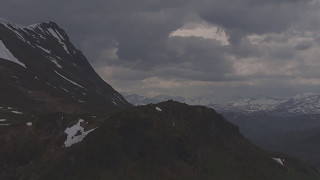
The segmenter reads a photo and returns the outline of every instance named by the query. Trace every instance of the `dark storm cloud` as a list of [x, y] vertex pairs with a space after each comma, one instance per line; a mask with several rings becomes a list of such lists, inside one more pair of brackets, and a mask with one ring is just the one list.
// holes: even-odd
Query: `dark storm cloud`
[[[296, 88], [295, 92], [301, 90], [316, 88], [320, 85], [317, 81], [318, 74], [315, 69], [320, 67], [317, 58], [319, 54], [315, 49], [320, 47], [318, 32], [320, 27], [318, 20], [320, 16], [318, 12], [319, 4], [316, 0], [195, 0], [93, 0], [71, 0], [67, 1], [57, 0], [1, 0], [0, 17], [25, 25], [48, 20], [55, 21], [65, 29], [73, 41], [84, 53], [102, 76], [119, 89], [129, 89], [145, 95], [150, 91], [166, 92], [175, 94], [184, 89], [192, 94], [213, 92], [222, 94], [224, 88], [237, 88], [240, 95], [249, 92], [262, 91], [259, 93], [267, 93], [266, 88], [260, 88], [262, 82], [266, 82], [266, 79], [274, 79], [267, 82], [271, 91], [281, 94], [291, 88]], [[229, 37], [230, 45], [223, 45], [218, 40], [195, 37], [169, 37], [170, 33], [189, 23], [202, 23], [223, 28]], [[157, 85], [151, 86], [146, 84], [157, 80], [162, 88]], [[233, 95], [230, 90], [225, 96]], [[175, 90], [168, 90], [171, 85]]]
[[202, 18], [209, 22], [214, 23], [221, 25], [227, 29], [227, 31], [230, 35], [230, 39], [233, 44], [237, 44], [241, 39], [245, 35], [252, 33], [260, 34], [274, 32], [280, 32], [288, 28], [299, 19], [306, 12], [309, 1], [295, 0], [294, 1], [286, 0], [277, 1], [277, 0], [272, 1], [268, 0], [239, 0], [241, 1], [226, 0], [222, 1], [218, 0], [214, 0], [212, 1], [208, 0], [208, 2], [203, 5], [199, 13]]

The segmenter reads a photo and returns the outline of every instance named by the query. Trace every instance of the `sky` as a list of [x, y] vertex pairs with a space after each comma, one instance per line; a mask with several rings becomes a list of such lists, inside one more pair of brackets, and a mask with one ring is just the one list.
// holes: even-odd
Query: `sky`
[[59, 24], [68, 34], [75, 46], [81, 50], [98, 73], [118, 91], [137, 94], [151, 97], [160, 94], [188, 97], [209, 96], [218, 102], [227, 101], [234, 97], [262, 96], [286, 97], [309, 92], [320, 93], [320, 10], [320, 1], [316, 0], [133, 0], [5, 0], [1, 0], [0, 17], [19, 24], [26, 25], [50, 20]]

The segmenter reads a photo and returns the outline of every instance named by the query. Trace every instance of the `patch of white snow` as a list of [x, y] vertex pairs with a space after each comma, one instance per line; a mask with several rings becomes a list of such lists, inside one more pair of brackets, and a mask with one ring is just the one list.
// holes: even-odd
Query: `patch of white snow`
[[42, 47], [38, 45], [36, 45], [38, 48], [49, 54], [51, 54], [51, 51]]
[[1, 58], [11, 61], [20, 65], [24, 67], [25, 69], [26, 67], [26, 66], [16, 58], [14, 56], [10, 51], [10, 50], [6, 48], [6, 47], [2, 41], [1, 39], [0, 42], [0, 58]]
[[84, 89], [85, 89], [85, 88], [73, 81], [65, 77], [56, 71], [54, 71], [55, 73], [64, 79], [68, 81], [72, 84]]
[[[77, 124], [71, 127], [66, 129], [64, 132], [67, 134], [67, 138], [64, 144], [65, 147], [69, 147], [73, 145], [74, 144], [81, 142], [88, 134], [96, 129], [96, 128], [86, 131], [84, 131], [84, 129], [81, 125], [82, 121], [83, 122], [85, 121], [82, 119], [80, 119]], [[80, 134], [77, 133], [80, 132]]]
[[284, 164], [284, 159], [278, 158], [271, 158], [283, 166]]
[[11, 111], [12, 113], [19, 114], [24, 114], [22, 112], [16, 111]]
[[56, 59], [50, 58], [50, 59], [58, 68], [62, 69], [62, 67], [58, 62]]

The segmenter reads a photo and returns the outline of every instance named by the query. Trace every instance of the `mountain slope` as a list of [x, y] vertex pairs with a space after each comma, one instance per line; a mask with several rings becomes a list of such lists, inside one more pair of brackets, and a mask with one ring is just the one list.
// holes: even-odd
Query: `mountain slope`
[[300, 158], [317, 168], [320, 169], [320, 147], [319, 143], [320, 135], [320, 127], [311, 129], [298, 131], [294, 131], [285, 133], [278, 134], [270, 137], [266, 137], [258, 139], [253, 139], [253, 143], [254, 142], [264, 148], [269, 150], [282, 152], [290, 154]]
[[[0, 176], [16, 170], [21, 166], [28, 164], [53, 152], [61, 152], [68, 148], [70, 137], [73, 143], [79, 142], [90, 132], [101, 124], [102, 119], [131, 106], [123, 97], [108, 84], [101, 79], [91, 66], [83, 54], [73, 46], [64, 30], [52, 21], [28, 26], [20, 26], [4, 20], [0, 20], [0, 138]], [[71, 128], [78, 131], [73, 134], [67, 130]]]
[[[2, 47], [2, 54], [12, 54], [8, 56], [0, 56], [0, 62], [1, 84], [3, 84], [0, 89], [1, 94], [4, 98], [0, 100], [0, 107], [15, 107], [22, 110], [30, 103], [33, 110], [37, 110], [36, 105], [39, 109], [36, 113], [44, 113], [58, 111], [63, 111], [66, 103], [68, 107], [74, 106], [74, 110], [69, 108], [68, 112], [73, 111], [83, 112], [88, 109], [92, 111], [99, 107], [90, 108], [91, 105], [100, 104], [100, 110], [109, 107], [129, 107], [130, 105], [124, 98], [109, 85], [100, 78], [90, 65], [82, 53], [73, 46], [64, 30], [59, 27], [56, 23], [52, 22], [42, 23], [29, 26], [19, 26], [4, 20], [0, 20], [0, 39]], [[52, 108], [52, 102], [56, 108], [63, 107], [57, 110]], [[22, 101], [26, 103], [21, 105]], [[12, 63], [17, 61], [20, 63]], [[20, 98], [12, 98], [16, 96]]]
[[[227, 121], [213, 110], [209, 108], [198, 106], [191, 106], [171, 101], [158, 104], [135, 107], [115, 115], [108, 119], [97, 129], [89, 135], [81, 144], [77, 144], [67, 150], [66, 154], [49, 159], [37, 165], [31, 165], [20, 173], [21, 177], [27, 176], [36, 179], [163, 179], [250, 179], [282, 179], [319, 179], [320, 177], [317, 171], [307, 166], [293, 158], [282, 154], [274, 154], [265, 152], [253, 145], [240, 134], [238, 128]], [[41, 171], [29, 171], [41, 168]], [[46, 162], [51, 162], [50, 168]]]
[[254, 112], [246, 114], [233, 112], [227, 112], [222, 115], [226, 118], [231, 122], [239, 126], [240, 130], [247, 138], [252, 139], [271, 136], [276, 134], [293, 131], [304, 130], [311, 129], [316, 127], [320, 127], [320, 114], [308, 114], [292, 116], [284, 117], [272, 116], [267, 113], [263, 112]]

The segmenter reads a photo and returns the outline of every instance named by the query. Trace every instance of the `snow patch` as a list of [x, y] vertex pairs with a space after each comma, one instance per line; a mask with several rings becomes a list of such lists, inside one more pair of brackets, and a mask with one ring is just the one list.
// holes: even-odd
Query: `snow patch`
[[[82, 121], [83, 122], [85, 121], [82, 119], [80, 119], [77, 124], [71, 127], [66, 129], [64, 132], [67, 134], [67, 138], [64, 144], [65, 147], [69, 147], [73, 145], [74, 144], [81, 142], [88, 134], [96, 129], [96, 128], [86, 131], [84, 131], [84, 129], [81, 125]], [[78, 133], [79, 131], [80, 133], [80, 134]]]
[[59, 87], [66, 92], [70, 93], [71, 92], [66, 89], [62, 87]]
[[0, 119], [0, 122], [4, 122], [8, 120], [6, 119]]
[[26, 123], [27, 126], [31, 127], [32, 126], [32, 122], [30, 122]]
[[68, 81], [72, 84], [84, 89], [85, 89], [85, 88], [73, 81], [65, 77], [56, 71], [54, 71], [55, 73], [64, 79]]
[[278, 158], [271, 158], [274, 160], [280, 164], [280, 165], [284, 166], [284, 159]]
[[49, 57], [51, 62], [53, 62], [58, 68], [62, 69], [62, 67], [58, 62], [56, 59]]
[[36, 45], [38, 48], [49, 54], [51, 54], [51, 50], [46, 49], [38, 45]]
[[2, 41], [1, 39], [0, 41], [0, 58], [1, 58], [11, 61], [24, 67], [25, 69], [26, 67], [26, 66], [16, 58], [13, 55], [10, 51], [10, 50], [6, 48], [6, 47]]
[[158, 107], [156, 107], [156, 110], [160, 112], [162, 111], [162, 109]]
[[24, 114], [22, 112], [16, 111], [11, 111], [12, 113], [19, 114]]
[[63, 41], [61, 40], [64, 40], [62, 36], [54, 30], [50, 28], [48, 28], [48, 30], [52, 36], [56, 38], [63, 47], [65, 51], [69, 54], [70, 54], [70, 53], [67, 48], [67, 47]]

